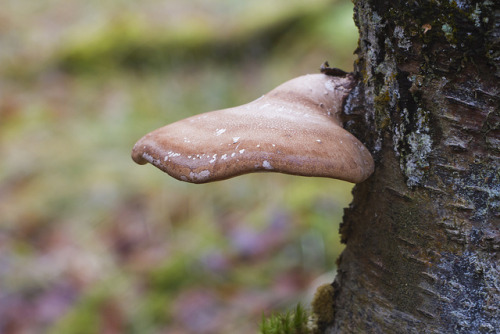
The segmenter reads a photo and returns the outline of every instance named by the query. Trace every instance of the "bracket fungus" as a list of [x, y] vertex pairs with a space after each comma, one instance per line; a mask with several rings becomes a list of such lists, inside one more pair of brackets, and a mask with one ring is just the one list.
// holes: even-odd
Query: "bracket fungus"
[[296, 175], [334, 178], [356, 183], [362, 182], [372, 174], [374, 167], [372, 156], [361, 142], [343, 128], [339, 117], [343, 103], [353, 85], [353, 80], [350, 75], [338, 76], [323, 74], [309, 74], [288, 81], [252, 102], [236, 107], [209, 112], [184, 119], [158, 129], [146, 135], [135, 144], [132, 153], [133, 160], [139, 164], [150, 163], [179, 180], [195, 183], [203, 183], [226, 179], [247, 173], [269, 171]]

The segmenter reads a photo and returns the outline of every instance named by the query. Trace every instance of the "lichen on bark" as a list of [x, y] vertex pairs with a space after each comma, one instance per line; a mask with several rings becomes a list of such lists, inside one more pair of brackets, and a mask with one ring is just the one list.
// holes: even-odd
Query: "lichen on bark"
[[326, 332], [417, 333], [493, 333], [500, 325], [500, 163], [500, 85], [499, 81], [500, 39], [500, 5], [489, 1], [431, 1], [423, 3], [369, 0], [356, 0], [354, 17], [360, 33], [355, 70], [358, 80], [345, 105], [345, 126], [368, 146], [376, 161], [375, 173], [369, 180], [355, 187], [353, 203], [345, 211], [341, 232], [346, 248], [339, 260], [339, 269], [335, 284], [334, 317]]

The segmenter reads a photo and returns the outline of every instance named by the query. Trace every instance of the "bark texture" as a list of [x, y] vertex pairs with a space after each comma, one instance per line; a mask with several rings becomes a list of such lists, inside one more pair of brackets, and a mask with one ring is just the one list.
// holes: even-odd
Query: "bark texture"
[[355, 0], [355, 19], [360, 35], [355, 72], [360, 80], [346, 102], [346, 127], [368, 146], [376, 161], [375, 175], [355, 187], [353, 204], [346, 210], [340, 232], [347, 247], [339, 259], [339, 270], [333, 286], [333, 316], [318, 317], [325, 333], [498, 333], [500, 329], [500, 13], [498, 1], [397, 1]]

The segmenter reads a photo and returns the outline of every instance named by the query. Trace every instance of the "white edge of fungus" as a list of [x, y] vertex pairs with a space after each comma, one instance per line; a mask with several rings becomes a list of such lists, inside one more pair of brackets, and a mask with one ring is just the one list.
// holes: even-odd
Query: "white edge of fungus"
[[198, 173], [192, 172], [190, 172], [189, 176], [191, 180], [206, 180], [210, 175], [210, 171], [208, 170], [204, 170]]
[[152, 156], [145, 152], [142, 155], [142, 157], [150, 163], [151, 163], [152, 165], [155, 160]]
[[272, 165], [266, 160], [264, 160], [262, 164], [262, 166], [266, 169], [273, 169]]

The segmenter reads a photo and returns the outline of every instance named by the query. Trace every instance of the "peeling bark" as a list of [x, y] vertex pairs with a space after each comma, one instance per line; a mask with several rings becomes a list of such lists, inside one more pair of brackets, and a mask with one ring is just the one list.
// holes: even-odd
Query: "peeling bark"
[[495, 1], [428, 1], [412, 2], [359, 0], [355, 2], [355, 19], [360, 35], [355, 72], [359, 79], [345, 106], [345, 126], [369, 147], [376, 160], [375, 174], [365, 182], [355, 186], [353, 203], [345, 211], [341, 232], [346, 247], [339, 260], [338, 274], [334, 283], [334, 315], [331, 322], [323, 327], [325, 333], [496, 333], [500, 328], [500, 71], [500, 5]]

